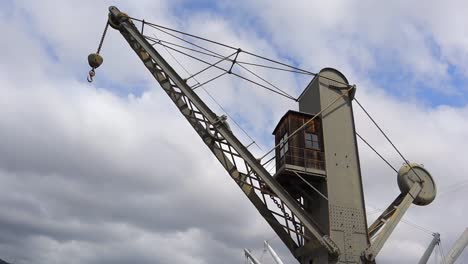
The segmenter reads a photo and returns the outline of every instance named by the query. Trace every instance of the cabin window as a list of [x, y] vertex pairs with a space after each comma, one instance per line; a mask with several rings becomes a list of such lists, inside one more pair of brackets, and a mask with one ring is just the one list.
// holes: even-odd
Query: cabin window
[[288, 145], [287, 139], [288, 135], [287, 131], [283, 136], [280, 141], [280, 157], [282, 157], [287, 153], [289, 148]]
[[311, 149], [320, 150], [319, 140], [318, 139], [318, 135], [313, 133], [308, 133], [307, 131], [305, 134], [305, 147]]

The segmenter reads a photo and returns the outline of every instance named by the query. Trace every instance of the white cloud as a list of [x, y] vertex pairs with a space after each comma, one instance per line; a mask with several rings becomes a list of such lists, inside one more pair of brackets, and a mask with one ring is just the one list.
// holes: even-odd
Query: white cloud
[[[0, 256], [16, 263], [130, 263], [204, 263], [241, 262], [242, 247], [260, 248], [263, 240], [273, 237], [272, 232], [160, 89], [119, 34], [111, 29], [103, 47], [104, 63], [97, 71], [96, 84], [88, 85], [84, 80], [87, 70], [86, 57], [97, 45], [107, 12], [107, 3], [63, 1], [17, 1], [12, 14], [0, 16], [0, 28], [9, 41], [0, 41], [0, 107], [0, 204], [3, 212], [0, 218]], [[443, 106], [433, 107], [411, 97], [404, 98], [393, 96], [391, 89], [384, 89], [366, 74], [389, 58], [396, 65], [384, 65], [391, 69], [405, 70], [417, 81], [444, 83], [450, 76], [447, 70], [449, 63], [463, 70], [468, 60], [462, 17], [464, 3], [429, 3], [422, 9], [417, 4], [358, 2], [315, 3], [303, 1], [271, 4], [264, 2], [244, 3], [236, 9], [228, 3], [222, 4], [230, 13], [206, 11], [180, 17], [175, 6], [185, 2], [141, 1], [133, 4], [122, 4], [121, 9], [149, 20], [189, 31], [271, 57], [280, 58], [286, 54], [306, 68], [318, 69], [323, 66], [333, 66], [340, 69], [359, 87], [357, 97], [376, 118], [395, 143], [411, 161], [424, 163], [436, 179], [441, 191], [456, 183], [466, 181], [466, 157], [468, 125], [468, 107]], [[294, 105], [257, 87], [223, 79], [207, 89], [261, 141], [264, 149], [272, 145], [271, 130], [281, 115]], [[441, 234], [446, 249], [466, 226], [466, 192], [462, 189], [442, 196], [428, 207], [410, 207], [407, 219]], [[386, 207], [398, 193], [395, 174], [360, 143], [366, 201], [373, 207]], [[399, 263], [414, 263], [431, 239], [430, 235], [402, 223], [382, 251], [379, 263], [395, 263], [393, 251], [398, 251]], [[397, 167], [401, 160], [359, 110], [355, 109], [357, 126], [360, 132]], [[263, 75], [291, 93], [298, 94], [303, 84], [296, 79], [262, 70]], [[130, 86], [136, 83], [144, 87], [143, 96], [116, 94], [114, 85]], [[275, 246], [286, 259], [290, 255], [276, 239]], [[195, 72], [197, 64], [179, 58]], [[440, 49], [437, 56], [428, 40], [434, 41]], [[259, 24], [244, 26], [253, 18]]]

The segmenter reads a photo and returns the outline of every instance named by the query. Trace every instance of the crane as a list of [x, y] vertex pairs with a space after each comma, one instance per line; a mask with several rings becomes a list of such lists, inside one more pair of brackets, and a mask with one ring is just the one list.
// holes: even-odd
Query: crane
[[[411, 204], [428, 205], [436, 196], [435, 184], [430, 174], [423, 166], [407, 162], [398, 172], [398, 183], [401, 193], [368, 230], [365, 207], [352, 108], [356, 86], [350, 84], [343, 74], [333, 68], [325, 68], [316, 75], [298, 99], [300, 112], [289, 111], [282, 119], [275, 130], [277, 140], [274, 150], [276, 155], [277, 171], [273, 177], [260, 162], [234, 134], [228, 125], [226, 116], [215, 114], [187, 83], [159, 53], [135, 25], [134, 20], [116, 7], [110, 6], [107, 25], [119, 31], [152, 75], [238, 186], [298, 261], [303, 264], [318, 263], [375, 263], [375, 258], [407, 209]], [[95, 74], [94, 70], [102, 64], [103, 60], [99, 53], [104, 35], [97, 52], [87, 57], [92, 69], [88, 78], [91, 83]], [[238, 49], [229, 60], [234, 64], [242, 49]], [[295, 120], [302, 120], [295, 126], [285, 126]], [[303, 156], [301, 162], [294, 154]], [[296, 153], [293, 148], [299, 148], [303, 149]]]

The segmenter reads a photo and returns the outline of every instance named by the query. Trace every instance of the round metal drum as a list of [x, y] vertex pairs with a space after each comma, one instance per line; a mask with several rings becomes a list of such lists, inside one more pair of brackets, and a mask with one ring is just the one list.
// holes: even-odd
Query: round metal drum
[[399, 170], [397, 179], [398, 185], [402, 193], [408, 193], [414, 183], [422, 181], [422, 189], [415, 199], [414, 199], [413, 203], [417, 205], [427, 205], [431, 203], [435, 199], [436, 195], [436, 186], [434, 181], [432, 177], [428, 171], [421, 165], [412, 162], [409, 167], [406, 163]]

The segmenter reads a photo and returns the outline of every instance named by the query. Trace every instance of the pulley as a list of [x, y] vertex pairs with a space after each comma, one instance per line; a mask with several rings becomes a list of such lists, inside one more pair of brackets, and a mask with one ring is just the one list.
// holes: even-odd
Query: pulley
[[[117, 30], [119, 30], [120, 26], [120, 22], [129, 18], [129, 17], [126, 13], [118, 11], [119, 10], [115, 7], [111, 6], [109, 9], [109, 11], [108, 22], [111, 27]], [[114, 11], [117, 10], [117, 15], [112, 15], [112, 11]]]
[[402, 193], [407, 193], [411, 188], [413, 184], [421, 184], [422, 189], [413, 202], [414, 204], [422, 206], [430, 204], [435, 198], [437, 193], [435, 181], [433, 179], [430, 173], [421, 165], [414, 163], [404, 164], [398, 172], [397, 181], [399, 187]]

